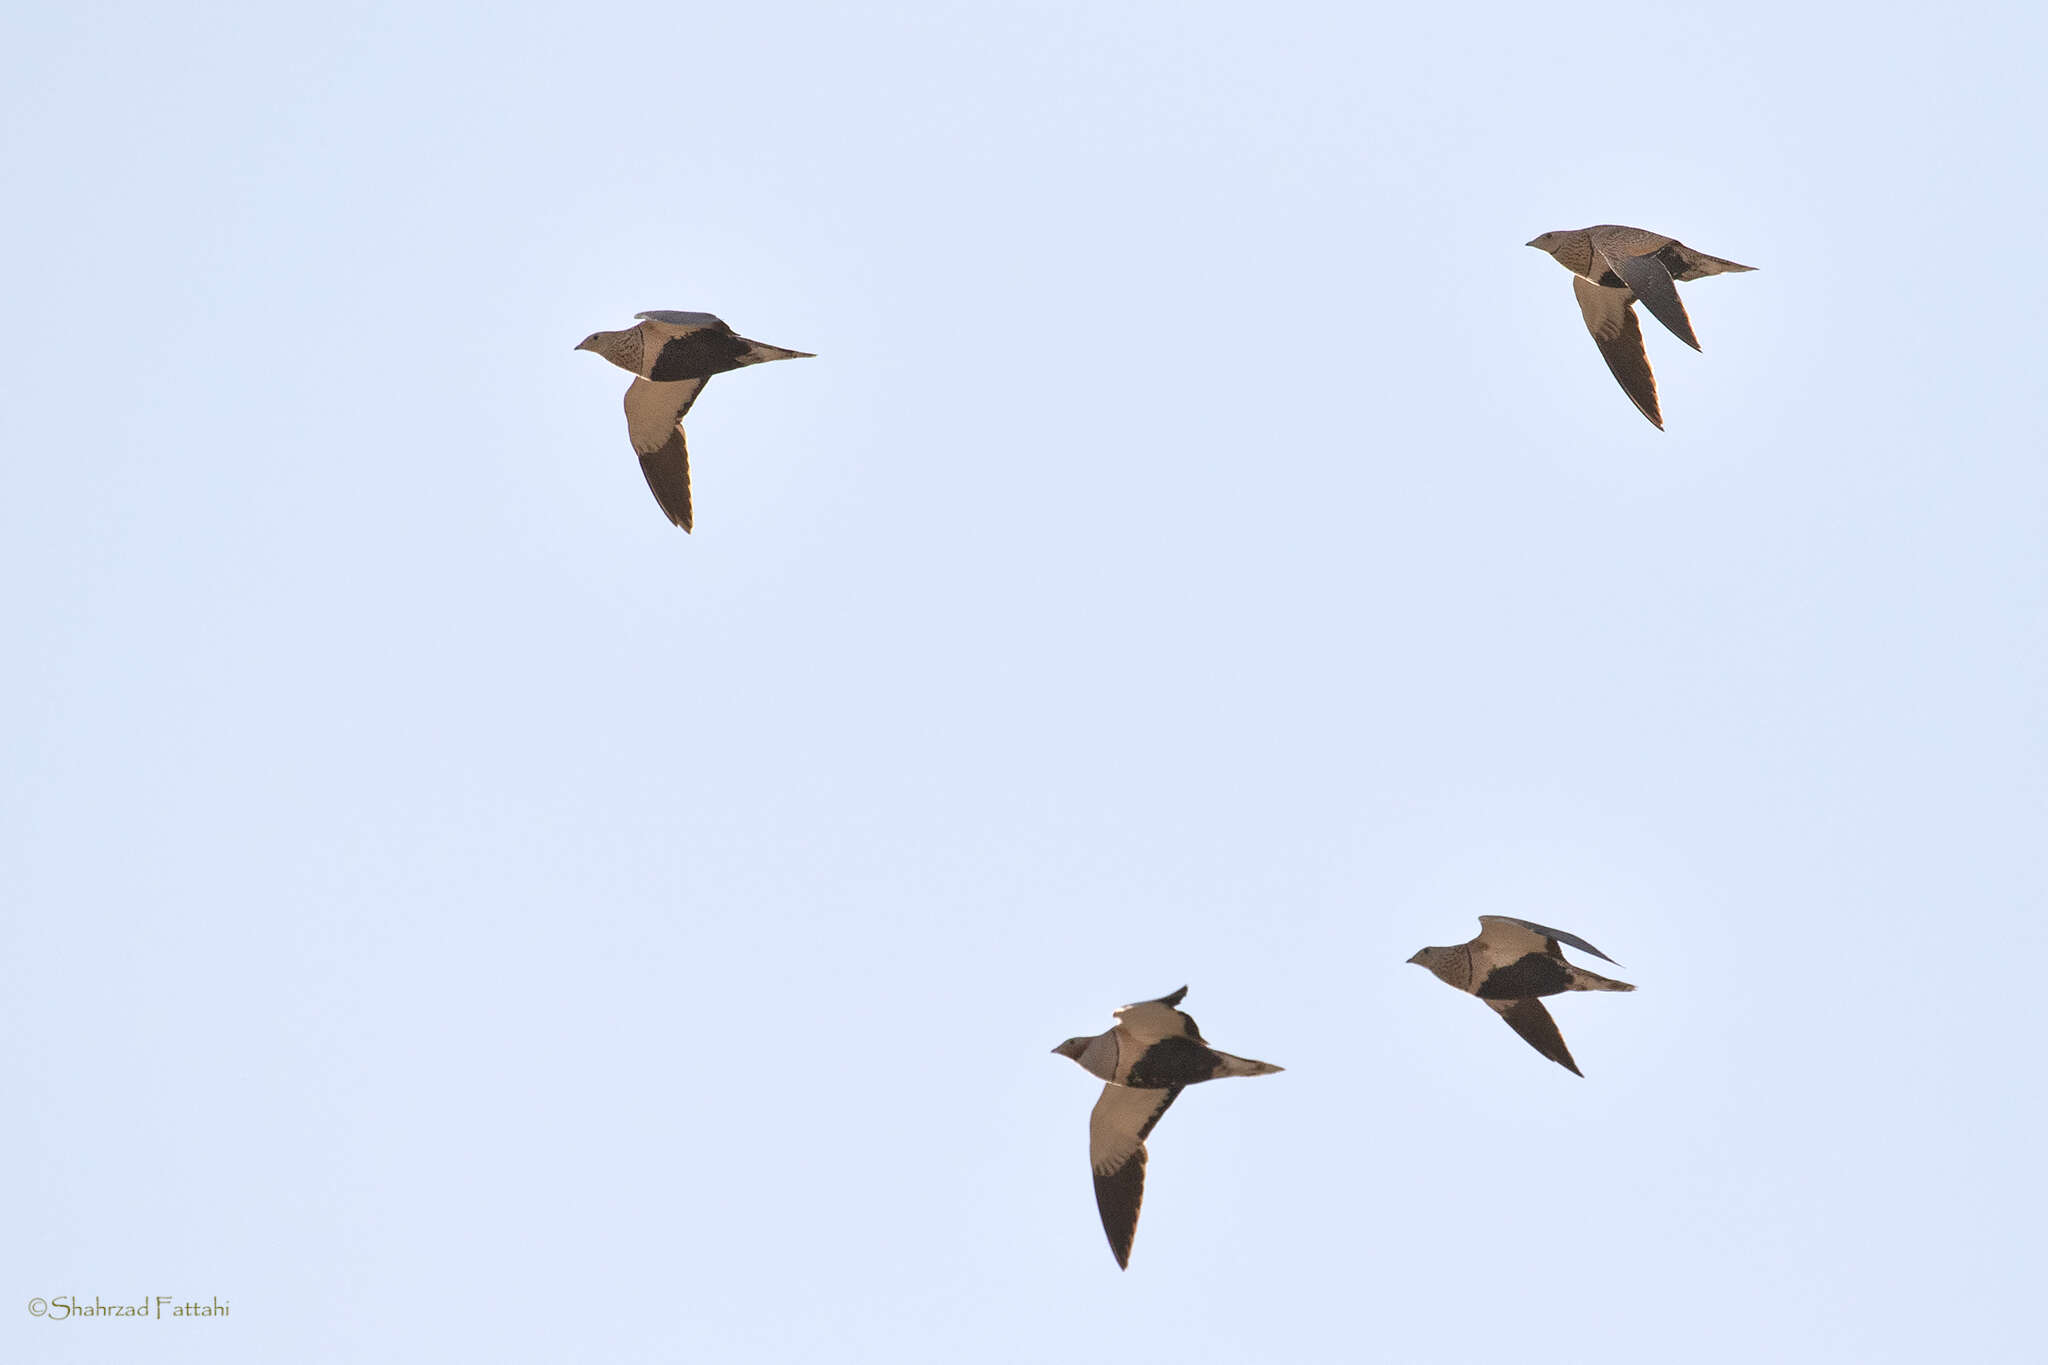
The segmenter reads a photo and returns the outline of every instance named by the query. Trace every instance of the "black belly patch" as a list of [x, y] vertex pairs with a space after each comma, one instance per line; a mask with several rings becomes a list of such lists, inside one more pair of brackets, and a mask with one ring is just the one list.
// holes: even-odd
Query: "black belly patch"
[[1125, 1085], [1144, 1089], [1176, 1087], [1202, 1082], [1214, 1077], [1221, 1063], [1216, 1053], [1202, 1045], [1184, 1037], [1165, 1039], [1148, 1047], [1130, 1070]]
[[1522, 999], [1557, 994], [1567, 990], [1572, 979], [1570, 969], [1558, 958], [1538, 953], [1531, 953], [1504, 967], [1497, 968], [1486, 977], [1476, 994], [1482, 999]]
[[654, 382], [667, 382], [706, 377], [738, 368], [737, 358], [747, 352], [748, 346], [744, 340], [728, 331], [703, 328], [666, 341], [658, 354], [648, 376]]

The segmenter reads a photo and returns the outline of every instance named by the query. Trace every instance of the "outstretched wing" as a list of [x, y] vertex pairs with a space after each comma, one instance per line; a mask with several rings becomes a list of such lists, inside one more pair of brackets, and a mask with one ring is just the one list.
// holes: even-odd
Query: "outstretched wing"
[[1609, 254], [1603, 251], [1603, 256], [1628, 287], [1666, 328], [1696, 351], [1700, 348], [1669, 271], [1658, 255]]
[[1180, 1092], [1179, 1086], [1154, 1091], [1111, 1084], [1106, 1085], [1090, 1117], [1090, 1157], [1099, 1215], [1113, 1253], [1121, 1269], [1127, 1267], [1143, 1197], [1147, 1155], [1144, 1140]]
[[1654, 375], [1647, 358], [1640, 328], [1631, 304], [1636, 296], [1627, 289], [1603, 287], [1574, 274], [1572, 285], [1586, 325], [1614, 377], [1642, 414], [1661, 430], [1662, 424]]
[[723, 330], [729, 330], [728, 325], [715, 316], [707, 313], [670, 310], [652, 310], [635, 314], [636, 319], [649, 320], [675, 328], [693, 329], [707, 326]]
[[688, 532], [693, 525], [687, 443], [681, 421], [708, 380], [700, 378], [664, 383], [635, 378], [626, 392], [625, 407], [631, 441], [640, 456], [643, 473], [656, 500], [671, 521]]
[[662, 450], [708, 381], [705, 377], [660, 383], [636, 377], [626, 392], [624, 406], [629, 428], [629, 438], [637, 452], [645, 455]]
[[1498, 915], [1483, 915], [1478, 917], [1482, 926], [1481, 940], [1503, 961], [1529, 953], [1545, 953], [1552, 956], [1562, 956], [1558, 946], [1561, 942], [1612, 963], [1616, 961], [1587, 941], [1571, 933], [1517, 918]]
[[1191, 1017], [1174, 1007], [1185, 997], [1188, 988], [1184, 986], [1160, 999], [1127, 1005], [1112, 1012], [1123, 1032], [1134, 1042], [1143, 1046], [1169, 1038], [1186, 1037], [1201, 1041], [1198, 1029]]
[[1512, 1029], [1541, 1054], [1576, 1074], [1581, 1075], [1552, 1017], [1540, 999], [1525, 998], [1514, 1000], [1487, 1000], [1487, 1004], [1502, 1016]]

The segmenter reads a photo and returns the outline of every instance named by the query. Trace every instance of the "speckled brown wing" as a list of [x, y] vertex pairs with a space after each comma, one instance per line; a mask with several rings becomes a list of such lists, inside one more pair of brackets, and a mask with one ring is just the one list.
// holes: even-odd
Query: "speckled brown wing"
[[1614, 377], [1643, 415], [1661, 430], [1662, 424], [1654, 375], [1646, 356], [1641, 330], [1632, 307], [1634, 293], [1625, 289], [1600, 287], [1575, 274], [1572, 285], [1586, 325]]
[[1674, 239], [1646, 229], [1616, 224], [1600, 224], [1586, 229], [1590, 243], [1597, 253], [1610, 259], [1624, 255], [1639, 255], [1657, 252], [1676, 243]]

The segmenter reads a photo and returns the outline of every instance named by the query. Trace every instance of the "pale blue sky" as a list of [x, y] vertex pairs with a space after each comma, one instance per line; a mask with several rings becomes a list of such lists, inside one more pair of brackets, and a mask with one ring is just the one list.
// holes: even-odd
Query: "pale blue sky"
[[[0, 586], [15, 665], [0, 674], [0, 1075], [5, 1357], [11, 1361], [1445, 1362], [2017, 1360], [2038, 1346], [2048, 571], [2041, 274], [2044, 22], [2022, 9], [1726, 5], [1599, 15], [1528, 6], [938, 5], [875, 9], [791, 2], [748, 6], [41, 6], [0, 29], [6, 184]], [[1096, 1222], [1084, 1148], [1095, 1083], [1048, 1048], [1178, 984], [1212, 1041], [1289, 1070], [1189, 1091], [1159, 1127], [1131, 1271], [1117, 1272]], [[625, 376], [572, 345], [647, 308], [701, 309], [815, 359], [720, 377], [692, 414], [698, 533], [670, 529], [642, 485], [618, 412]], [[1645, 424], [1604, 370], [1539, 231], [1636, 223], [1760, 269], [1684, 288], [1704, 354], [1648, 328], [1669, 431]], [[1618, 957], [1638, 993], [1558, 1002], [1581, 1081], [1403, 959], [1497, 911], [1569, 927]], [[222, 1297], [224, 1322], [47, 1322], [28, 1298]]]

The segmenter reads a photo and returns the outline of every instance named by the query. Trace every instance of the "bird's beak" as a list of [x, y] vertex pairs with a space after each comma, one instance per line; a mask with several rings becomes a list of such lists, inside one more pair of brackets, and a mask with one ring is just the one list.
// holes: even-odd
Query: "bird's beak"
[[1409, 964], [1421, 965], [1422, 950], [1419, 950], [1406, 961]]
[[1540, 238], [1525, 242], [1525, 246], [1532, 247], [1540, 249]]

